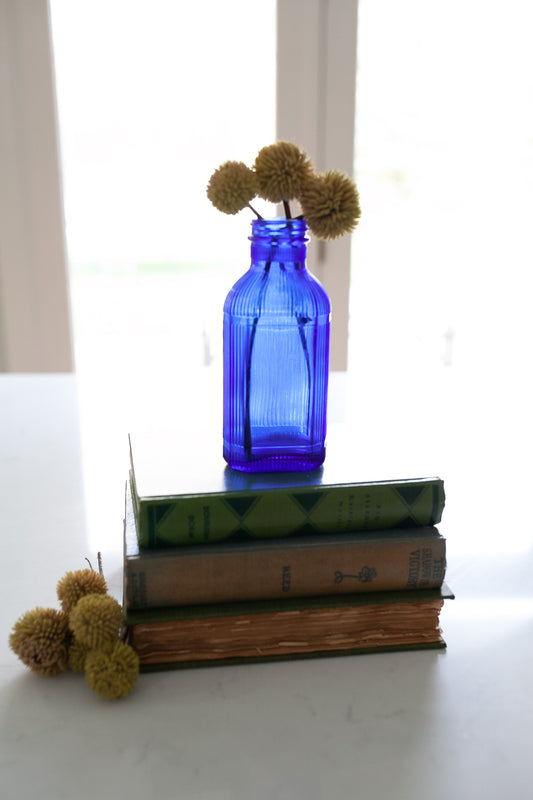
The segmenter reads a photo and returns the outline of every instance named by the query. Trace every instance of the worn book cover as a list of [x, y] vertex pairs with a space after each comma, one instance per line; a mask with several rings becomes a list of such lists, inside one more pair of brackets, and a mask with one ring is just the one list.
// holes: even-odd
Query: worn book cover
[[444, 579], [446, 566], [445, 540], [435, 527], [426, 527], [338, 534], [322, 534], [275, 539], [248, 539], [209, 544], [204, 547], [191, 546], [158, 548], [141, 548], [138, 543], [131, 491], [127, 485], [126, 496], [124, 538], [124, 603], [130, 609], [275, 598], [397, 590], [409, 590], [440, 587]]
[[279, 600], [178, 607], [155, 610], [134, 611], [126, 610], [127, 641], [136, 650], [142, 670], [215, 664], [229, 664], [333, 655], [342, 655], [419, 648], [445, 648], [439, 621], [439, 615], [445, 599], [454, 597], [445, 583], [440, 589], [306, 598], [283, 601]]
[[220, 441], [216, 437], [177, 432], [131, 433], [129, 437], [131, 470], [130, 474], [139, 544], [144, 547], [206, 544], [233, 538], [277, 538], [294, 535], [304, 535], [432, 526], [440, 522], [445, 501], [443, 480], [431, 473], [402, 474], [394, 465], [387, 466], [379, 460], [353, 456], [356, 446], [343, 439], [342, 429], [328, 435], [327, 459], [320, 469], [311, 472], [251, 474], [237, 472], [226, 466], [222, 458]]

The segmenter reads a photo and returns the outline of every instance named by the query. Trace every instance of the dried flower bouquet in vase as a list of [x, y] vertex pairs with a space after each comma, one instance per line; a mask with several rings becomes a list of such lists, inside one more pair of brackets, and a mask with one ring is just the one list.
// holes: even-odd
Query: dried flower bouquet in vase
[[[255, 215], [252, 225], [250, 268], [229, 292], [224, 307], [224, 375], [223, 454], [231, 468], [247, 472], [306, 471], [318, 468], [324, 461], [325, 449], [329, 361], [330, 301], [324, 289], [306, 267], [307, 230], [318, 239], [331, 240], [353, 232], [360, 217], [359, 195], [354, 180], [337, 170], [316, 173], [308, 156], [292, 142], [279, 141], [260, 150], [252, 167], [238, 161], [226, 161], [211, 175], [206, 194], [217, 209], [231, 216], [248, 207]], [[251, 204], [256, 197], [284, 206], [284, 216], [265, 220]], [[290, 202], [299, 203], [301, 213], [292, 217]]]

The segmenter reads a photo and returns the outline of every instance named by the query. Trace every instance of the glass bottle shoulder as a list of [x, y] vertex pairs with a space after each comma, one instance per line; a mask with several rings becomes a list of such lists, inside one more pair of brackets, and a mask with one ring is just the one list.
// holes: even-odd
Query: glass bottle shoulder
[[318, 280], [304, 267], [285, 267], [276, 262], [264, 266], [253, 265], [234, 285], [228, 294], [224, 306], [224, 313], [234, 316], [247, 316], [287, 314], [291, 316], [295, 314], [302, 315], [312, 319], [330, 314], [331, 308], [328, 295]]

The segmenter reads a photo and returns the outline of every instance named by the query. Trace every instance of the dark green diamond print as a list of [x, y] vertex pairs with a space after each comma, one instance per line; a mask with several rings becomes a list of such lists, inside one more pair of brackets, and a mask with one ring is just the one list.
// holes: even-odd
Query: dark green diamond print
[[171, 508], [172, 508], [172, 503], [161, 503], [154, 506], [150, 507], [151, 521], [152, 526], [157, 527]]
[[323, 492], [314, 492], [310, 493], [293, 494], [292, 496], [295, 501], [303, 508], [305, 512], [309, 514], [315, 507], [323, 497]]
[[419, 497], [424, 490], [426, 486], [408, 485], [404, 485], [396, 489], [397, 492], [407, 504], [411, 506]]
[[305, 536], [316, 535], [319, 531], [310, 523], [306, 523], [295, 531], [295, 536]]
[[250, 497], [243, 497], [225, 498], [224, 501], [239, 518], [243, 519], [257, 500], [257, 496], [252, 496]]
[[403, 519], [399, 521], [396, 527], [401, 528], [411, 528], [418, 527], [420, 523], [414, 517], [408, 516]]

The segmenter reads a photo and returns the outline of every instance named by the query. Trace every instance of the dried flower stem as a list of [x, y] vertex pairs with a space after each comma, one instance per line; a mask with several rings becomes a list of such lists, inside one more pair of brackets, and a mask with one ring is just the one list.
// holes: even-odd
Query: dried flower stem
[[[101, 552], [98, 552], [97, 555], [98, 570], [100, 577], [104, 577], [103, 571], [102, 560], [102, 556]], [[95, 572], [95, 571], [88, 557], [85, 557], [85, 559], [89, 565], [91, 571]]]
[[244, 448], [247, 459], [250, 460], [252, 455], [252, 441], [251, 428], [250, 405], [251, 372], [253, 348], [257, 327], [262, 310], [262, 302], [268, 276], [272, 262], [269, 260], [265, 265], [264, 271], [262, 277], [262, 283], [259, 294], [258, 301], [258, 309], [257, 314], [254, 318], [251, 332], [249, 349], [247, 354], [245, 380], [245, 398], [244, 421]]
[[256, 216], [259, 219], [263, 219], [262, 215], [257, 212], [249, 202], [247, 205], [247, 206]]
[[[309, 353], [305, 332], [304, 325], [311, 320], [308, 318], [295, 312], [301, 343], [306, 363], [307, 373], [307, 380], [309, 396], [311, 395], [311, 369]], [[309, 433], [311, 405], [309, 403], [307, 409], [307, 431]]]

